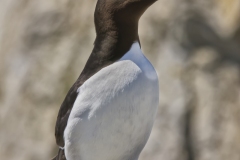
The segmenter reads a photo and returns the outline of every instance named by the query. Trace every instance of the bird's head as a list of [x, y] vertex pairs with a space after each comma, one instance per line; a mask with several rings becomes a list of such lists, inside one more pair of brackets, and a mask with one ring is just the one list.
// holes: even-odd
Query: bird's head
[[123, 25], [127, 26], [132, 24], [135, 23], [137, 24], [141, 16], [146, 10], [147, 8], [157, 1], [158, 0], [98, 0], [95, 12], [95, 23], [96, 27], [100, 27], [103, 26], [105, 27], [113, 25], [107, 23], [115, 23], [118, 25]]

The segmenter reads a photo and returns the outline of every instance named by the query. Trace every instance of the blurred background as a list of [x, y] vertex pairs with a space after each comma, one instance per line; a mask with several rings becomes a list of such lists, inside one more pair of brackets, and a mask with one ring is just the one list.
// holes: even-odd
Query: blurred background
[[[240, 160], [240, 0], [158, 0], [144, 15], [141, 19], [139, 32], [143, 50], [158, 71], [160, 82], [160, 103], [159, 110], [152, 134], [139, 160]], [[54, 135], [54, 127], [59, 108], [68, 90], [80, 73], [92, 49], [95, 36], [93, 21], [93, 16], [96, 0], [0, 0], [0, 154], [1, 160], [50, 160], [57, 152]]]

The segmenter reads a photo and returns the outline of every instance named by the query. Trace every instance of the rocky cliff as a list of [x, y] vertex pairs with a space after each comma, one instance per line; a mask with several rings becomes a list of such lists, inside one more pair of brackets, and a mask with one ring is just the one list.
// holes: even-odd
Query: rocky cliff
[[[159, 0], [146, 13], [142, 18], [140, 24], [140, 36], [143, 50], [157, 69], [160, 81], [160, 103], [158, 115], [150, 139], [141, 155], [141, 160], [240, 160], [240, 154], [240, 49], [240, 0]], [[63, 99], [69, 88], [79, 75], [92, 49], [95, 36], [93, 21], [93, 16], [96, 0], [1, 0], [0, 5], [0, 147], [0, 159], [9, 160], [41, 160], [49, 159], [55, 155], [57, 149], [54, 137], [54, 127], [58, 110]]]

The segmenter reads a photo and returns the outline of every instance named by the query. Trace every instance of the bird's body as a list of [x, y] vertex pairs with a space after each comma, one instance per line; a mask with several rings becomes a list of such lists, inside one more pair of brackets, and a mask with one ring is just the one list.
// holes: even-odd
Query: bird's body
[[156, 72], [149, 61], [145, 58], [140, 49], [138, 43], [135, 43], [126, 55], [118, 61], [102, 69], [85, 82], [79, 89], [79, 93], [69, 117], [68, 123], [64, 133], [65, 145], [65, 153], [68, 160], [78, 160], [79, 156], [81, 160], [137, 160], [139, 155], [145, 144], [149, 136], [152, 127], [158, 104], [158, 81]]
[[98, 0], [95, 12], [95, 23], [97, 35], [93, 50], [81, 74], [68, 93], [60, 108], [56, 125], [56, 130], [55, 134], [57, 143], [60, 147], [59, 154], [53, 160], [138, 160], [139, 155], [148, 140], [156, 114], [159, 102], [159, 95], [158, 78], [155, 70], [152, 65], [143, 54], [140, 47], [138, 35], [138, 21], [143, 13], [155, 0]]

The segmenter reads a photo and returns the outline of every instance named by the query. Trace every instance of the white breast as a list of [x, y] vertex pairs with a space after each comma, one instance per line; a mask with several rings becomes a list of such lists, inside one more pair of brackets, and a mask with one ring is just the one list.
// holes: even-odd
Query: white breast
[[152, 66], [142, 53], [138, 43], [134, 43], [130, 51], [117, 62], [102, 69], [85, 82], [79, 89], [79, 94], [75, 102], [69, 118], [67, 126], [64, 133], [65, 145], [65, 151], [67, 160], [137, 160], [140, 153], [146, 143], [151, 131], [158, 106], [159, 100], [159, 94], [157, 74]]

